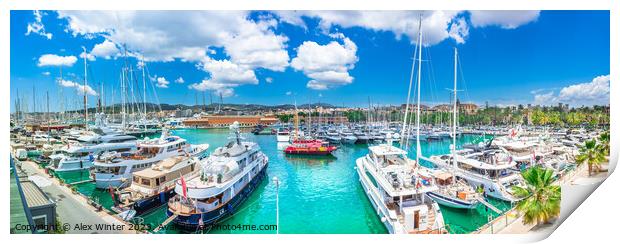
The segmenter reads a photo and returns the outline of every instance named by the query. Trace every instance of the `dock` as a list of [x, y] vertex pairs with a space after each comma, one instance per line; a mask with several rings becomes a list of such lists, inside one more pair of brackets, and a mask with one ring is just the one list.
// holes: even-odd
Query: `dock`
[[152, 233], [157, 233], [162, 227], [166, 226], [171, 223], [174, 219], [176, 219], [177, 216], [178, 218], [178, 214], [175, 214], [171, 216], [165, 220], [165, 221], [152, 231]]
[[109, 233], [111, 234], [126, 233], [130, 234], [141, 233], [141, 231], [133, 230], [123, 221], [119, 218], [105, 211], [100, 211], [89, 203], [91, 200], [82, 195], [74, 193], [70, 188], [63, 186], [57, 178], [50, 177], [43, 169], [39, 168], [35, 162], [29, 161], [21, 161], [22, 168], [28, 176], [37, 175], [44, 177], [52, 182], [53, 184], [40, 188], [47, 194], [57, 203], [56, 209], [59, 220], [63, 223], [67, 223], [71, 226], [79, 223], [90, 226], [94, 226], [102, 224], [112, 226], [123, 226], [122, 228], [116, 229], [91, 230], [90, 232], [78, 229], [68, 228], [65, 233], [83, 234], [86, 233]]

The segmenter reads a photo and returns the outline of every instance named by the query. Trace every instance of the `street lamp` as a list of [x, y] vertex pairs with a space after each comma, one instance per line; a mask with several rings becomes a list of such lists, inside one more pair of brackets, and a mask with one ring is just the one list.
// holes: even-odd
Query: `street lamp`
[[278, 178], [274, 176], [273, 179], [273, 181], [276, 187], [276, 234], [279, 234], [279, 182]]

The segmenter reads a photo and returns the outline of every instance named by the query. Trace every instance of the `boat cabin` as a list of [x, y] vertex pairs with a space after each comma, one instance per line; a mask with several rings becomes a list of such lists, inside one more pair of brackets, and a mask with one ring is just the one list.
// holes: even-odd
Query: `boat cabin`
[[174, 157], [165, 159], [149, 168], [133, 173], [132, 181], [132, 185], [134, 184], [148, 188], [158, 188], [168, 182], [172, 182], [172, 183], [182, 175], [186, 175], [196, 170], [196, 165], [195, 161], [191, 161], [186, 165], [178, 169], [174, 169], [174, 167], [180, 164], [185, 160], [188, 160], [188, 158], [183, 156], [178, 156]]

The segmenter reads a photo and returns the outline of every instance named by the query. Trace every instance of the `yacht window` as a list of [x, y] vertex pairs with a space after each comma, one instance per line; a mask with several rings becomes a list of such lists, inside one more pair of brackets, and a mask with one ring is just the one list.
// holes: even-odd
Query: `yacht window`
[[139, 183], [139, 177], [135, 176], [133, 178], [133, 182], [138, 183]]
[[141, 182], [142, 186], [143, 185], [149, 186], [150, 184], [150, 179], [142, 179]]

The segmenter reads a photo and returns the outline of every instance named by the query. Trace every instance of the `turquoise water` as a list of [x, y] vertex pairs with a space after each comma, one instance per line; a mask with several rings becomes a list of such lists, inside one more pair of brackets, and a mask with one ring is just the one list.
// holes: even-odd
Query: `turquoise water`
[[[276, 224], [276, 190], [272, 178], [277, 176], [280, 181], [279, 195], [280, 233], [386, 233], [386, 229], [380, 221], [360, 185], [355, 168], [355, 160], [368, 152], [367, 145], [343, 145], [332, 156], [322, 157], [286, 156], [282, 151], [284, 145], [276, 143], [274, 136], [257, 136], [247, 133], [246, 139], [257, 142], [270, 160], [266, 178], [252, 195], [235, 215], [225, 220], [222, 224], [236, 225], [241, 224], [267, 225]], [[489, 218], [498, 215], [482, 206], [473, 210], [459, 210], [442, 207], [443, 215], [451, 233], [468, 233], [488, 222]], [[174, 131], [174, 134], [185, 138], [191, 143], [210, 143], [210, 151], [228, 142], [228, 130], [214, 129], [181, 129]], [[94, 198], [108, 209], [112, 203], [108, 191], [95, 189], [93, 183], [84, 183], [76, 186], [81, 193]], [[428, 142], [422, 141], [421, 146], [423, 155], [428, 156], [449, 152], [450, 140]], [[165, 205], [147, 214], [142, 216], [144, 223], [158, 225], [166, 219]], [[89, 177], [87, 173], [72, 173], [60, 176], [61, 178], [68, 177], [67, 181], [75, 182]], [[262, 231], [240, 230], [232, 231], [214, 230], [209, 233], [275, 233], [275, 231]], [[489, 199], [492, 204], [503, 210], [509, 209], [511, 204]], [[458, 145], [472, 141], [478, 137], [464, 135], [456, 141]], [[162, 230], [161, 233], [178, 233], [173, 230]], [[415, 141], [412, 149], [410, 155], [414, 155]], [[425, 166], [432, 166], [428, 162]]]

